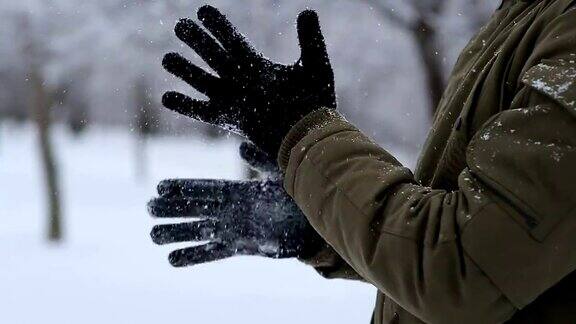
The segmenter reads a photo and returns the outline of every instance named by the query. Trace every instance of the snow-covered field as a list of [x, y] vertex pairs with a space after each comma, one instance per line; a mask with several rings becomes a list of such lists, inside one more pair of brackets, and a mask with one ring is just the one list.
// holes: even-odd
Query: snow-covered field
[[174, 247], [158, 247], [151, 243], [148, 234], [153, 222], [146, 214], [145, 203], [154, 193], [156, 183], [165, 177], [189, 177], [238, 179], [242, 177], [243, 169], [236, 152], [237, 142], [226, 140], [210, 143], [184, 138], [160, 138], [151, 140], [147, 150], [148, 176], [139, 179], [135, 174], [135, 141], [129, 132], [118, 129], [91, 129], [81, 138], [73, 138], [63, 129], [55, 128], [54, 139], [61, 174], [64, 203], [64, 243], [50, 246], [45, 240], [45, 205], [40, 166], [38, 162], [34, 129], [28, 126], [20, 127], [2, 124], [0, 128], [0, 323], [107, 323], [199, 323], [369, 323], [376, 289], [364, 284], [339, 280], [324, 280], [311, 269], [293, 260], [275, 261], [252, 257], [240, 257], [192, 268], [174, 269], [167, 263], [167, 254]]

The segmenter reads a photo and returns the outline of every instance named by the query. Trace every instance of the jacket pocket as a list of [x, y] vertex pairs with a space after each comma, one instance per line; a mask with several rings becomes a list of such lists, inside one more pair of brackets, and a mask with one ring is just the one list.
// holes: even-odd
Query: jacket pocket
[[543, 242], [536, 240], [505, 211], [497, 204], [490, 204], [468, 224], [462, 235], [462, 244], [466, 253], [491, 281], [517, 308], [521, 309], [532, 302], [543, 293], [576, 269], [576, 236], [573, 232], [576, 228], [576, 212], [572, 213], [565, 218], [561, 226], [550, 233]]

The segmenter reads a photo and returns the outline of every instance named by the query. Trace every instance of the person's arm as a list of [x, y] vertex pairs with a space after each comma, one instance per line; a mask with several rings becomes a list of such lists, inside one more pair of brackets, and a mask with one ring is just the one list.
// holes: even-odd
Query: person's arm
[[573, 234], [576, 229], [575, 201], [576, 125], [574, 118], [565, 108], [550, 102], [548, 105], [501, 113], [477, 135], [467, 152], [469, 167], [460, 174], [458, 191], [431, 190], [415, 183], [411, 173], [385, 151], [339, 117], [323, 117], [323, 127], [308, 134], [293, 148], [286, 175], [285, 186], [316, 230], [355, 271], [407, 310], [428, 322], [450, 317], [454, 320], [475, 318], [482, 322], [502, 321], [510, 317], [515, 310], [526, 305], [576, 267], [576, 238]]
[[[294, 126], [284, 140], [279, 156], [280, 165], [286, 170], [285, 187], [318, 232], [355, 271], [406, 310], [427, 322], [482, 323], [503, 322], [576, 268], [576, 118], [576, 68], [560, 54], [529, 69], [523, 79], [524, 108], [504, 111], [496, 115], [475, 135], [466, 151], [467, 166], [459, 176], [459, 189], [451, 192], [423, 187], [415, 181], [411, 171], [332, 110], [312, 112]], [[535, 51], [544, 53], [548, 43], [566, 41], [566, 58], [574, 51], [574, 36], [561, 29], [567, 26], [560, 21], [542, 41]]]

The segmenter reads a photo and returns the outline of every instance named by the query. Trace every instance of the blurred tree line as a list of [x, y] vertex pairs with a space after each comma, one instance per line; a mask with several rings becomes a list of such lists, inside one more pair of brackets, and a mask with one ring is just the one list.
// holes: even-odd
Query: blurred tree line
[[[200, 65], [206, 67], [192, 52], [177, 41], [171, 30], [177, 19], [184, 16], [195, 17], [195, 10], [207, 1], [185, 0], [0, 0], [0, 120], [29, 121], [36, 125], [49, 206], [48, 238], [55, 241], [61, 238], [61, 217], [57, 158], [50, 137], [50, 127], [53, 122], [65, 123], [73, 134], [79, 134], [91, 124], [126, 127], [134, 132], [137, 176], [145, 174], [145, 144], [148, 137], [161, 134], [213, 137], [223, 134], [208, 126], [191, 121], [161, 109], [159, 101], [164, 90], [175, 89], [202, 97], [163, 71], [160, 64], [163, 54], [169, 51], [179, 51]], [[349, 118], [381, 144], [394, 148], [401, 148], [414, 157], [425, 137], [429, 121], [443, 90], [446, 79], [459, 50], [495, 9], [499, 1], [455, 0], [216, 0], [208, 2], [219, 7], [259, 50], [270, 57], [288, 64], [299, 56], [294, 22], [298, 12], [306, 8], [316, 9], [319, 13], [335, 71], [339, 108]]]

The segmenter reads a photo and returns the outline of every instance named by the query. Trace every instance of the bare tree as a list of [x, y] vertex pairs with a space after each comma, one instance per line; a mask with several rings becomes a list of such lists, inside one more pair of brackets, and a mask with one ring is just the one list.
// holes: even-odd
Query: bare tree
[[30, 81], [33, 95], [32, 104], [34, 119], [36, 123], [38, 140], [46, 187], [46, 192], [49, 206], [48, 211], [48, 225], [47, 236], [50, 241], [60, 241], [63, 235], [62, 230], [61, 217], [62, 219], [60, 190], [58, 170], [50, 134], [50, 128], [51, 124], [50, 117], [50, 110], [51, 104], [50, 95], [41, 76], [36, 68], [31, 68], [30, 77]]
[[29, 69], [28, 74], [31, 95], [31, 113], [37, 129], [37, 136], [39, 152], [44, 176], [45, 187], [48, 204], [48, 222], [47, 237], [49, 241], [60, 241], [62, 238], [62, 220], [60, 186], [58, 178], [58, 170], [50, 134], [51, 119], [50, 116], [50, 109], [53, 103], [53, 95], [48, 88], [41, 71], [41, 64], [44, 54], [39, 43], [32, 33], [29, 18], [25, 15], [20, 17], [20, 26], [24, 41], [22, 49], [25, 60]]
[[[411, 34], [415, 44], [424, 71], [426, 84], [432, 114], [434, 114], [441, 99], [446, 84], [446, 77], [444, 73], [443, 65], [446, 55], [446, 51], [440, 44], [438, 37], [441, 17], [445, 12], [450, 2], [445, 0], [413, 0], [403, 1], [398, 7], [391, 4], [392, 0], [363, 0], [383, 18]], [[493, 0], [488, 1], [468, 0], [460, 5], [466, 7], [467, 29], [475, 31], [484, 24], [493, 8]]]
[[68, 81], [63, 81], [59, 82], [61, 90], [56, 93], [55, 102], [59, 103], [61, 110], [61, 120], [64, 121], [72, 135], [78, 137], [86, 130], [90, 122], [90, 116], [89, 111], [90, 105], [89, 100], [90, 96], [87, 92], [86, 88], [81, 81], [86, 80], [90, 77], [91, 72], [89, 67], [82, 67], [68, 70], [67, 75], [69, 76]]
[[443, 93], [445, 86], [445, 80], [442, 68], [442, 61], [443, 57], [442, 52], [437, 43], [437, 27], [435, 23], [436, 19], [442, 12], [447, 1], [439, 0], [422, 1], [416, 0], [406, 1], [405, 5], [409, 7], [407, 14], [403, 14], [397, 9], [391, 6], [388, 0], [362, 0], [378, 12], [381, 17], [389, 21], [399, 27], [411, 33], [413, 39], [418, 50], [418, 54], [424, 71], [426, 84], [428, 91], [429, 102], [432, 114], [434, 113]]
[[135, 127], [136, 141], [135, 152], [136, 178], [139, 179], [146, 176], [147, 172], [146, 150], [148, 137], [158, 132], [159, 126], [159, 113], [153, 104], [153, 97], [149, 87], [147, 86], [146, 81], [142, 76], [135, 84], [134, 89], [134, 99], [136, 111], [135, 116]]

